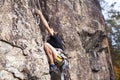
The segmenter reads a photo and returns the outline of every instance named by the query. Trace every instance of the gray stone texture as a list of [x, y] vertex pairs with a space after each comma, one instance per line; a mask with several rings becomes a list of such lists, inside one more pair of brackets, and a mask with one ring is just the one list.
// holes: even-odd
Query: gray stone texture
[[[69, 76], [66, 77], [66, 80], [110, 80], [110, 76], [109, 63], [108, 58], [106, 54], [108, 54], [105, 50], [104, 48], [107, 47], [107, 43], [103, 42], [105, 38], [99, 34], [94, 36], [97, 32], [101, 31], [101, 34], [105, 34], [105, 23], [101, 10], [99, 3], [97, 0], [39, 0], [41, 7], [43, 13], [49, 24], [53, 29], [59, 33], [62, 38], [64, 45], [65, 54], [66, 54], [69, 60]], [[33, 0], [0, 0], [0, 80], [50, 80], [49, 69], [47, 58], [43, 49], [43, 45], [46, 39], [43, 38], [45, 38], [47, 34], [45, 31], [42, 26], [38, 27], [34, 14], [32, 13], [33, 7], [33, 6], [31, 2]], [[52, 79], [55, 80], [60, 79], [59, 77]], [[91, 43], [93, 44], [88, 44]]]

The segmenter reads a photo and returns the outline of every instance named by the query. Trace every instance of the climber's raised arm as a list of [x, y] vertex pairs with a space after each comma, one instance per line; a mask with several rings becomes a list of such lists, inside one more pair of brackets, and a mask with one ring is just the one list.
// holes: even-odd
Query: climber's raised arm
[[54, 35], [54, 30], [51, 28], [50, 28], [48, 24], [41, 11], [37, 9], [35, 9], [35, 11], [37, 14], [38, 16], [39, 14], [39, 17], [41, 20], [45, 28], [46, 28], [50, 35]]

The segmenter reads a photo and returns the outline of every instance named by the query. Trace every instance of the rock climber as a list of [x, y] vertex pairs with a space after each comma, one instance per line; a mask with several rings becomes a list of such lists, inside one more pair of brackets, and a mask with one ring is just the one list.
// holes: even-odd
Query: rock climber
[[60, 37], [59, 36], [57, 32], [56, 32], [51, 28], [50, 27], [48, 24], [41, 11], [37, 9], [35, 9], [36, 14], [38, 15], [42, 22], [45, 28], [48, 32], [50, 34], [49, 38], [45, 44], [44, 45], [44, 49], [47, 56], [49, 60], [50, 68], [50, 72], [53, 72], [58, 73], [59, 71], [60, 70], [56, 67], [58, 67], [57, 64], [60, 66], [62, 62], [63, 61], [61, 56], [59, 55], [63, 50], [62, 42]]

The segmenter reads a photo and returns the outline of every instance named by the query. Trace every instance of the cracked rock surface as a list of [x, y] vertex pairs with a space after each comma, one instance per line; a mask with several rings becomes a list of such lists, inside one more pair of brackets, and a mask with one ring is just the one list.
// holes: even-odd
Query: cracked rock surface
[[[41, 8], [42, 11], [49, 24], [53, 29], [59, 33], [62, 38], [64, 44], [65, 54], [67, 55], [69, 62], [69, 76], [64, 79], [67, 80], [113, 80], [111, 77], [112, 70], [110, 70], [111, 67], [109, 61], [110, 57], [107, 55], [108, 53], [106, 50], [107, 46], [108, 47], [104, 37], [105, 33], [105, 24], [104, 19], [102, 15], [100, 6], [98, 0], [39, 0]], [[42, 26], [38, 27], [36, 20], [32, 12], [32, 9], [31, 0], [0, 0], [0, 80], [51, 80], [49, 73], [49, 67], [48, 63], [47, 58], [43, 49], [44, 39], [46, 32], [41, 28]], [[53, 80], [60, 80], [60, 77], [54, 76], [55, 77], [51, 79]]]
[[44, 54], [42, 43], [43, 45], [42, 38], [39, 28], [35, 22], [35, 21], [29, 8], [27, 0], [1, 0], [0, 3], [1, 3], [0, 6], [0, 80], [50, 80], [48, 63], [47, 60], [45, 53]]

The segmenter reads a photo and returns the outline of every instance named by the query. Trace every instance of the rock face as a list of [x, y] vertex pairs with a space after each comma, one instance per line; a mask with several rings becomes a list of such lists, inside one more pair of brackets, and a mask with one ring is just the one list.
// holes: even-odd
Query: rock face
[[[49, 24], [53, 29], [59, 33], [62, 38], [64, 45], [65, 54], [66, 54], [69, 60], [69, 77], [66, 78], [66, 80], [110, 80], [110, 74], [111, 74], [109, 69], [111, 66], [109, 65], [109, 61], [110, 57], [108, 57], [106, 50], [107, 44], [105, 41], [105, 26], [104, 19], [102, 15], [100, 6], [98, 1], [96, 0], [40, 0], [38, 1], [41, 7], [41, 9]], [[0, 3], [0, 80], [50, 80], [49, 69], [49, 64], [48, 66], [47, 58], [43, 49], [44, 38], [46, 34], [45, 32], [46, 31], [42, 29], [42, 25], [41, 23], [39, 28], [36, 22], [36, 18], [32, 12], [33, 9], [32, 0], [1, 0]], [[58, 80], [59, 77], [55, 78], [51, 80]]]
[[28, 1], [15, 0], [1, 0], [0, 3], [1, 3], [0, 16], [0, 80], [38, 80], [36, 79], [43, 80], [50, 80], [48, 63], [47, 60], [46, 56], [43, 49], [43, 43], [42, 38], [39, 27], [37, 26], [30, 9], [29, 8]]

